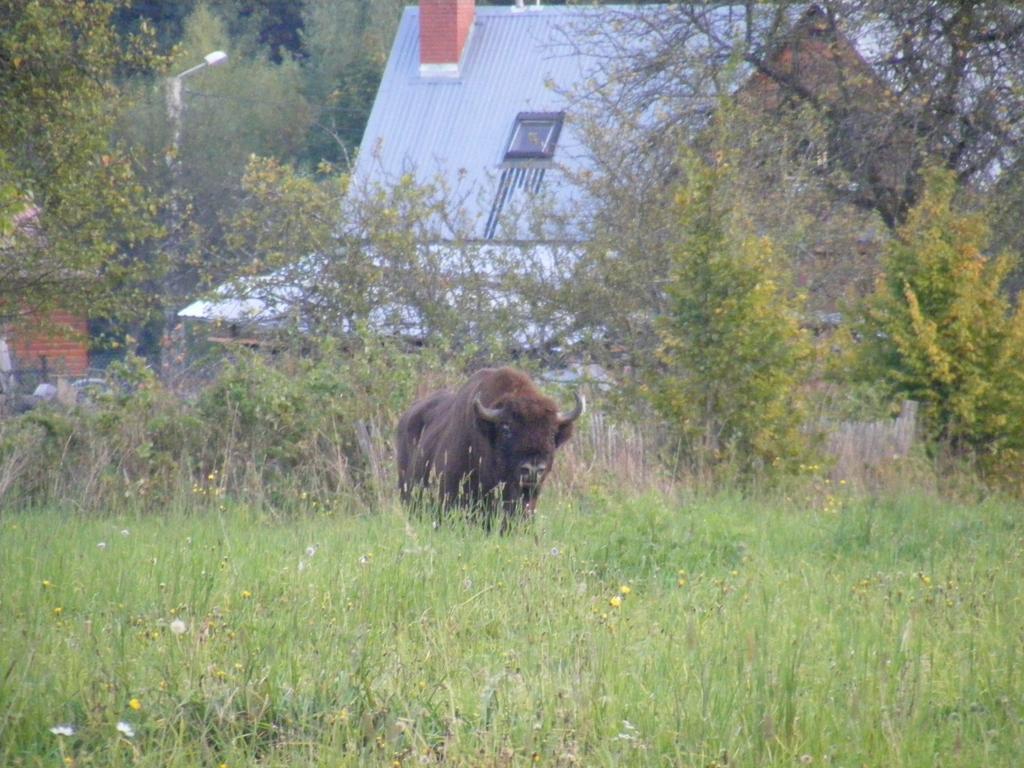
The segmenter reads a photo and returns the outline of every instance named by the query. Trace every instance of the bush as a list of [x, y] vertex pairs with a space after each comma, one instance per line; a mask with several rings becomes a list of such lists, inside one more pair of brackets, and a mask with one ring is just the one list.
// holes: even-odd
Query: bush
[[0, 435], [0, 461], [4, 467], [0, 480], [0, 500], [17, 500], [23, 504], [63, 501], [83, 510], [115, 509], [127, 503], [133, 508], [149, 508], [167, 505], [191, 479], [194, 438], [202, 429], [184, 405], [162, 387], [140, 358], [130, 357], [124, 362], [112, 365], [108, 372], [112, 389], [96, 397], [94, 402], [65, 411], [49, 405], [4, 423]]
[[934, 169], [927, 173], [924, 194], [889, 247], [884, 262], [885, 271], [867, 305], [865, 326], [856, 372], [865, 381], [880, 384], [895, 398], [920, 400], [928, 437], [962, 456], [977, 457], [982, 469], [994, 476], [1013, 481], [1020, 477], [1024, 442], [1024, 312], [1013, 308], [1003, 286], [1013, 267], [1014, 256], [1006, 252], [992, 259], [984, 255], [990, 233], [983, 216], [955, 210], [956, 183], [952, 172]]
[[652, 377], [651, 400], [691, 449], [696, 464], [713, 468], [737, 468], [743, 473], [796, 462], [806, 451], [806, 441], [800, 430], [803, 416], [798, 394], [810, 357], [810, 344], [798, 324], [799, 306], [786, 290], [784, 274], [770, 240], [755, 236], [732, 192], [732, 171], [724, 158], [712, 165], [692, 157], [684, 164], [689, 177], [676, 196], [679, 220], [678, 242], [671, 256], [668, 312], [660, 324], [662, 369]]
[[360, 503], [390, 495], [393, 485], [390, 440], [399, 411], [414, 399], [422, 368], [439, 369], [437, 359], [429, 353], [413, 354], [390, 342], [366, 337], [347, 349], [328, 344], [307, 355], [245, 353], [229, 364], [192, 404], [164, 388], [140, 358], [131, 358], [109, 369], [110, 391], [68, 410], [47, 406], [0, 424], [0, 501], [4, 506], [61, 503], [83, 511], [164, 510], [170, 505], [191, 506], [223, 503], [229, 497], [285, 511], [328, 507], [339, 497]]
[[203, 476], [218, 483], [220, 489], [281, 505], [296, 494], [300, 501], [323, 503], [342, 488], [380, 492], [390, 476], [390, 465], [384, 458], [397, 412], [412, 399], [423, 358], [404, 351], [389, 342], [366, 338], [352, 351], [345, 351], [330, 343], [310, 358], [288, 355], [271, 360], [257, 354], [245, 354], [223, 371], [216, 381], [202, 393], [196, 405], [199, 418], [207, 425], [208, 438], [202, 448]]

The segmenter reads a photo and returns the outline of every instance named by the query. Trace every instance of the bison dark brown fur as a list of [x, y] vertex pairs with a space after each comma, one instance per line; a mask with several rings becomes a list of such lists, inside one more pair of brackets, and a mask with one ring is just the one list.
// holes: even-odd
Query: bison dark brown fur
[[405, 502], [428, 488], [443, 507], [466, 506], [482, 512], [485, 525], [489, 528], [495, 514], [501, 511], [503, 528], [517, 515], [532, 516], [540, 490], [551, 469], [556, 451], [572, 434], [574, 421], [583, 413], [584, 401], [578, 394], [576, 408], [569, 414], [560, 413], [554, 400], [542, 394], [524, 372], [509, 368], [478, 370], [457, 392], [439, 391], [417, 401], [401, 418], [398, 426], [397, 447], [400, 490]]

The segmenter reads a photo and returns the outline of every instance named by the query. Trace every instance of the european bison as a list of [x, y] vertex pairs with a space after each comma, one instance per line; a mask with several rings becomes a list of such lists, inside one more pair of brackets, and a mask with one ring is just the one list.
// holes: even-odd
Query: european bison
[[577, 394], [575, 408], [568, 414], [560, 413], [555, 401], [541, 393], [525, 373], [511, 368], [477, 370], [457, 392], [438, 391], [414, 403], [398, 422], [397, 447], [400, 491], [405, 502], [425, 489], [432, 490], [443, 507], [464, 506], [482, 514], [484, 525], [489, 529], [496, 513], [501, 512], [503, 530], [519, 514], [531, 517], [540, 491], [552, 465], [555, 452], [572, 434], [574, 421], [584, 412], [584, 399]]

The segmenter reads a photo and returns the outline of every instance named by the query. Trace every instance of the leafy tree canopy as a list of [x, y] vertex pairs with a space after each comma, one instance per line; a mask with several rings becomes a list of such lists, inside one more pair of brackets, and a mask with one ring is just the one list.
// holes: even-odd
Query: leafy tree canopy
[[153, 52], [153, 29], [145, 24], [133, 35], [120, 35], [111, 21], [118, 2], [69, 3], [52, 0], [0, 0], [0, 102], [4, 107], [0, 125], [0, 235], [0, 318], [15, 319], [30, 311], [44, 311], [55, 306], [101, 314], [128, 313], [146, 302], [134, 289], [149, 267], [134, 255], [140, 244], [155, 235], [156, 203], [138, 177], [135, 157], [128, 148], [110, 140], [127, 104], [119, 79], [132, 73], [149, 71], [160, 62]]
[[742, 469], [768, 465], [780, 466], [802, 455], [807, 443], [799, 430], [802, 419], [799, 391], [807, 371], [811, 347], [799, 324], [800, 302], [787, 288], [786, 271], [769, 239], [755, 234], [735, 193], [735, 170], [727, 152], [721, 151], [711, 163], [689, 154], [680, 162], [686, 176], [678, 188], [674, 209], [677, 218], [676, 241], [671, 248], [667, 311], [659, 322], [661, 367], [653, 377], [650, 391], [654, 403], [681, 435], [699, 463], [712, 467], [726, 463]]
[[828, 127], [828, 152], [838, 174], [831, 195], [877, 212], [891, 229], [900, 225], [921, 192], [919, 173], [928, 157], [953, 171], [962, 185], [984, 188], [1018, 161], [1024, 130], [1024, 9], [1015, 3], [896, 0], [824, 0], [812, 5], [791, 0], [769, 3], [749, 1], [738, 3], [696, 2], [672, 3], [656, 8], [622, 8], [615, 19], [567, 41], [585, 50], [592, 40], [617, 49], [584, 95], [611, 124], [644, 115], [645, 145], [651, 147], [702, 130], [715, 97], [755, 85], [758, 97], [773, 104], [797, 104], [813, 108]]

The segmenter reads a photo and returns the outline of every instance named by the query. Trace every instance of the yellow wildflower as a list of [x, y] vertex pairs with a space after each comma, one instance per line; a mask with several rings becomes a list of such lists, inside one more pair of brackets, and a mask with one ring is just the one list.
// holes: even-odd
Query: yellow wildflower
[[622, 605], [622, 600], [620, 596], [616, 595], [609, 599], [609, 605], [614, 608], [618, 608]]
[[129, 706], [132, 710], [137, 711], [141, 709], [142, 705], [139, 699], [133, 697], [129, 702]]

